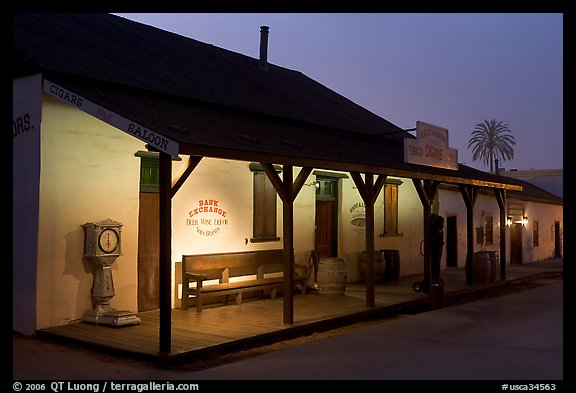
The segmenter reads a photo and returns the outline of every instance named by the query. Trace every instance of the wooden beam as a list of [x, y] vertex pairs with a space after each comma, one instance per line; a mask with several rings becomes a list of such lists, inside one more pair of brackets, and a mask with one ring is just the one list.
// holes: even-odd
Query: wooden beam
[[285, 164], [282, 171], [285, 194], [290, 197], [283, 200], [283, 244], [284, 248], [283, 263], [284, 268], [283, 271], [283, 324], [293, 324], [294, 320], [294, 302], [293, 297], [294, 279], [294, 252], [293, 229], [294, 225], [293, 214], [293, 167]]
[[184, 171], [177, 179], [172, 181], [171, 191], [170, 195], [172, 199], [174, 196], [190, 175], [200, 162], [203, 157], [199, 156], [190, 156], [186, 167]]
[[320, 169], [341, 171], [352, 173], [352, 172], [382, 174], [388, 176], [393, 176], [435, 181], [443, 183], [462, 184], [468, 184], [492, 188], [501, 188], [522, 191], [522, 186], [514, 184], [468, 178], [459, 176], [459, 171], [446, 171], [456, 173], [452, 174], [447, 174], [425, 173], [420, 170], [412, 170], [390, 167], [378, 166], [347, 162], [277, 154], [211, 146], [188, 144], [180, 144], [180, 154], [199, 155], [209, 157], [243, 161], [266, 162], [274, 162], [278, 164], [290, 164], [294, 166], [309, 167]]
[[171, 350], [171, 319], [172, 307], [171, 296], [172, 284], [171, 235], [171, 204], [172, 186], [171, 182], [172, 172], [172, 159], [170, 155], [162, 152], [160, 153], [159, 184], [160, 188], [159, 197], [159, 230], [160, 234], [159, 255], [159, 289], [160, 293], [159, 300], [160, 316], [159, 341], [159, 352], [162, 354], [170, 354]]
[[366, 303], [367, 307], [375, 307], [375, 288], [374, 265], [374, 240], [375, 234], [374, 225], [374, 204], [385, 182], [387, 176], [380, 174], [374, 183], [374, 175], [371, 173], [366, 173], [363, 180], [361, 174], [357, 172], [350, 172], [351, 176], [365, 205], [365, 210], [366, 260], [365, 259], [366, 267], [365, 277], [366, 285]]
[[294, 201], [313, 168], [305, 167], [301, 169], [295, 181], [293, 179], [293, 165], [284, 165], [282, 170], [283, 176], [282, 180], [271, 163], [266, 163], [262, 162], [261, 165], [274, 187], [283, 202], [283, 247], [284, 251], [283, 260], [284, 267], [283, 272], [284, 279], [283, 284], [283, 322], [286, 324], [293, 324], [294, 320], [293, 292], [294, 284], [294, 249], [293, 230], [294, 226], [293, 209]]
[[302, 188], [311, 172], [312, 172], [313, 168], [309, 167], [305, 167], [300, 169], [300, 171], [297, 176], [296, 180], [294, 182], [292, 192], [292, 200], [294, 201]]
[[506, 189], [494, 189], [495, 196], [499, 206], [500, 228], [500, 249], [499, 253], [500, 271], [500, 279], [505, 281], [506, 277], [506, 228], [507, 224], [506, 205]]
[[282, 201], [290, 201], [292, 197], [292, 194], [287, 194], [284, 185], [283, 180], [281, 179], [271, 163], [263, 163], [262, 161], [261, 165], [263, 169]]
[[474, 245], [473, 238], [473, 211], [475, 202], [477, 198], [479, 188], [475, 186], [460, 184], [459, 188], [465, 204], [467, 215], [466, 213], [467, 220], [466, 224], [467, 232], [467, 253], [465, 271], [467, 285], [473, 285], [474, 281], [473, 262]]
[[422, 285], [422, 291], [428, 294], [432, 277], [431, 272], [431, 266], [432, 260], [429, 229], [430, 225], [431, 206], [436, 195], [440, 182], [427, 180], [411, 179], [414, 185], [423, 206], [423, 231], [424, 253], [424, 275]]

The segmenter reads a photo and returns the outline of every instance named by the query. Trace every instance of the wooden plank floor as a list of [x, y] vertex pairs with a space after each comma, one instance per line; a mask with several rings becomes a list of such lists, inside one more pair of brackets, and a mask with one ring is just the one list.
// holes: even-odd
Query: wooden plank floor
[[[184, 311], [180, 309], [172, 309], [172, 350], [169, 356], [204, 354], [211, 350], [221, 350], [260, 340], [272, 340], [275, 336], [280, 338], [321, 328], [323, 323], [333, 323], [340, 318], [348, 318], [361, 317], [382, 307], [407, 301], [409, 298], [426, 300], [428, 296], [424, 294], [414, 293], [407, 298], [406, 294], [400, 295], [394, 286], [378, 286], [376, 293], [376, 308], [368, 308], [365, 303], [365, 286], [352, 284], [347, 286], [347, 295], [326, 295], [313, 291], [304, 295], [298, 294], [294, 295], [294, 324], [283, 324], [283, 298], [269, 299], [246, 300], [240, 306], [233, 304], [209, 307], [198, 314], [194, 307]], [[47, 335], [60, 337], [94, 346], [127, 353], [138, 354], [151, 358], [160, 358], [159, 349], [159, 310], [138, 313], [142, 323], [138, 325], [115, 327], [76, 321], [64, 326], [43, 329], [40, 333]]]
[[[138, 325], [118, 327], [91, 324], [80, 321], [61, 326], [40, 330], [39, 334], [61, 338], [103, 349], [137, 356], [143, 359], [160, 360], [207, 356], [213, 353], [237, 350], [247, 345], [256, 346], [335, 327], [362, 319], [390, 314], [407, 307], [414, 307], [424, 304], [430, 304], [430, 296], [412, 291], [412, 283], [419, 280], [421, 276], [403, 276], [399, 280], [376, 285], [375, 292], [375, 307], [366, 307], [364, 284], [347, 284], [345, 295], [327, 295], [312, 291], [304, 295], [294, 294], [294, 324], [283, 324], [283, 298], [248, 300], [239, 305], [231, 304], [206, 308], [199, 314], [193, 307], [183, 312], [180, 308], [172, 310], [171, 353], [167, 355], [159, 353], [159, 310], [139, 313], [142, 322]], [[465, 291], [481, 290], [483, 286], [467, 286], [463, 269], [451, 269], [441, 272], [445, 282], [446, 297], [451, 293], [460, 295]], [[550, 264], [543, 264], [541, 268], [536, 265], [509, 268], [507, 280], [501, 280], [484, 286], [506, 285], [512, 280], [518, 280], [550, 270]], [[556, 271], [562, 272], [562, 263], [555, 267]]]

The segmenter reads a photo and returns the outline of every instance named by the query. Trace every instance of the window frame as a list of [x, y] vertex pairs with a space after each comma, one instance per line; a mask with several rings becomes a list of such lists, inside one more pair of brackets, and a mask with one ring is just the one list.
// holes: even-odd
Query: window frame
[[403, 184], [402, 180], [394, 179], [386, 179], [383, 189], [383, 232], [379, 237], [387, 237], [404, 236], [399, 230], [399, 186]]
[[[250, 243], [255, 243], [275, 241], [279, 241], [280, 239], [277, 234], [277, 217], [278, 195], [272, 183], [260, 164], [254, 163], [250, 163], [249, 168], [253, 174], [253, 204], [252, 236], [250, 239]], [[282, 168], [278, 166], [273, 167], [278, 173], [282, 172]], [[263, 231], [258, 227], [262, 221], [264, 226]], [[268, 225], [265, 222], [271, 218], [273, 222]], [[259, 214], [264, 216], [263, 222], [258, 216]], [[260, 213], [262, 210], [262, 203], [264, 206], [264, 212]], [[265, 189], [258, 189], [262, 184]], [[263, 202], [259, 199], [265, 198]]]

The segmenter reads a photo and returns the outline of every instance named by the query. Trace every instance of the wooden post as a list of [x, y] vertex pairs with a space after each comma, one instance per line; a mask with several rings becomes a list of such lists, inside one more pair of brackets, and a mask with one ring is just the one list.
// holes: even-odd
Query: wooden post
[[294, 280], [294, 257], [293, 226], [294, 222], [293, 217], [293, 203], [305, 181], [311, 172], [312, 168], [305, 167], [301, 169], [297, 177], [296, 181], [293, 181], [293, 165], [283, 165], [283, 179], [280, 179], [272, 164], [268, 163], [261, 163], [263, 169], [283, 202], [283, 235], [284, 239], [283, 244], [283, 275], [284, 279], [283, 284], [283, 322], [286, 324], [293, 324], [294, 318], [293, 296]]
[[506, 218], [507, 220], [506, 213], [505, 205], [506, 199], [506, 189], [496, 189], [495, 187], [494, 192], [499, 206], [500, 226], [500, 249], [499, 253], [500, 269], [500, 279], [505, 280], [506, 278]]
[[473, 240], [473, 210], [479, 188], [476, 186], [460, 184], [459, 187], [460, 191], [467, 209], [467, 221], [466, 225], [467, 231], [467, 253], [465, 270], [467, 285], [473, 285], [474, 281], [473, 262], [474, 243]]
[[423, 231], [424, 253], [424, 275], [422, 285], [423, 292], [428, 294], [431, 281], [431, 263], [432, 259], [430, 243], [430, 237], [429, 230], [431, 210], [431, 206], [435, 197], [439, 183], [440, 182], [427, 180], [412, 179], [414, 185], [423, 206]]
[[159, 331], [160, 349], [160, 353], [168, 355], [171, 351], [171, 314], [172, 310], [171, 299], [171, 270], [172, 266], [171, 255], [171, 224], [172, 164], [172, 159], [170, 155], [160, 151], [159, 184], [160, 189], [159, 198], [159, 217], [160, 223], [159, 230], [160, 234], [159, 255], [159, 287], [160, 295], [159, 299], [160, 315], [160, 326]]
[[387, 175], [379, 175], [375, 183], [373, 174], [369, 173], [365, 173], [365, 180], [363, 180], [359, 172], [351, 172], [351, 176], [364, 202], [365, 206], [366, 231], [365, 235], [366, 249], [366, 271], [365, 275], [366, 287], [366, 307], [375, 307], [375, 288], [374, 265], [374, 239], [375, 235], [374, 228], [374, 204], [386, 180]]
[[[283, 226], [284, 248], [283, 263], [284, 267], [283, 296], [283, 322], [286, 324], [293, 324], [293, 314], [294, 310], [293, 303], [294, 263], [293, 220], [293, 198], [287, 197], [283, 202]], [[293, 169], [292, 165], [284, 165], [282, 173], [285, 195], [292, 196]]]

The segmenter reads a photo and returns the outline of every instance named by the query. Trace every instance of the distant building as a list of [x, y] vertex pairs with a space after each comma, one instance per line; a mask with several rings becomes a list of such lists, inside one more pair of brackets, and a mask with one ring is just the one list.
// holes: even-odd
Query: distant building
[[507, 171], [500, 167], [500, 175], [525, 181], [537, 186], [551, 193], [560, 197], [563, 197], [563, 169], [530, 170], [520, 170], [512, 169]]

